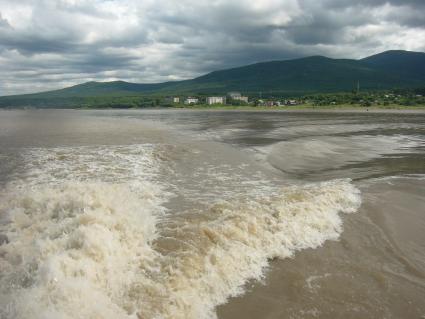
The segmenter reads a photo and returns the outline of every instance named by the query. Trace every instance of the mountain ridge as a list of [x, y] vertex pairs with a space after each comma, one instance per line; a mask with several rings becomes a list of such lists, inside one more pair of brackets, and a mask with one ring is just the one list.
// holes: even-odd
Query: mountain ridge
[[318, 55], [289, 60], [278, 60], [254, 63], [244, 66], [214, 71], [193, 79], [158, 83], [134, 83], [123, 81], [98, 82], [94, 81], [86, 82], [62, 89], [30, 94], [4, 96], [0, 97], [0, 106], [33, 105], [32, 100], [37, 100], [37, 105], [42, 105], [41, 100], [80, 99], [91, 97], [103, 97], [157, 95], [189, 95], [224, 94], [230, 91], [241, 91], [248, 95], [260, 92], [275, 92], [283, 95], [350, 91], [356, 88], [358, 81], [364, 90], [380, 90], [384, 89], [425, 87], [425, 52], [419, 52], [396, 50], [389, 50], [359, 60], [349, 59], [335, 59]]

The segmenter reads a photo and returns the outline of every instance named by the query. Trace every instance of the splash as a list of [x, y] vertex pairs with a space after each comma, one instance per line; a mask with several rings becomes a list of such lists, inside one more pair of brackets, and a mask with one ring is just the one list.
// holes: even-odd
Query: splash
[[215, 318], [215, 307], [231, 297], [242, 293], [246, 280], [262, 278], [271, 258], [290, 258], [298, 250], [318, 247], [328, 240], [336, 240], [342, 231], [341, 213], [355, 212], [360, 204], [360, 193], [347, 179], [277, 189], [267, 188], [267, 192], [239, 194], [234, 198], [226, 196], [209, 206], [202, 205], [182, 212], [166, 212], [164, 204], [171, 195], [166, 192], [161, 173], [161, 157], [153, 145], [115, 148], [32, 151], [26, 181], [12, 183], [0, 196], [0, 234], [8, 239], [0, 245], [0, 317], [9, 318]]

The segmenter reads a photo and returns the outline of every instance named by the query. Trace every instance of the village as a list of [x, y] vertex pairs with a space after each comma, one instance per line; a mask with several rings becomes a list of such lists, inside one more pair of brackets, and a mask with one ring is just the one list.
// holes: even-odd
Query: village
[[241, 94], [240, 92], [230, 92], [225, 95], [209, 96], [204, 97], [194, 96], [189, 96], [185, 97], [175, 96], [166, 98], [166, 102], [171, 103], [175, 105], [181, 104], [188, 105], [233, 105], [270, 106], [270, 107], [277, 106], [285, 106], [297, 105], [301, 104], [301, 101], [293, 99], [272, 99], [250, 98]]

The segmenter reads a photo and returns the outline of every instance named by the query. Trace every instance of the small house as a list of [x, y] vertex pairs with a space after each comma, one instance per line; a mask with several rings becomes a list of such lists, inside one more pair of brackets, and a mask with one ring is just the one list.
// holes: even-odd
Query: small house
[[286, 100], [285, 103], [286, 105], [290, 105], [294, 106], [292, 105], [297, 105], [299, 104], [297, 100]]
[[197, 104], [199, 101], [199, 99], [195, 97], [187, 97], [184, 102], [184, 104], [188, 105], [193, 104]]
[[227, 94], [232, 100], [236, 100], [241, 101], [247, 103], [248, 103], [248, 97], [246, 96], [242, 96], [240, 92], [230, 92]]

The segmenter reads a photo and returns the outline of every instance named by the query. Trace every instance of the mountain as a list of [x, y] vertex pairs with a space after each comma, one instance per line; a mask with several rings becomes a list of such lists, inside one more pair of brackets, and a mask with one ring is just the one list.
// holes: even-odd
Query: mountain
[[123, 81], [101, 82], [96, 82], [92, 81], [88, 82], [63, 89], [33, 94], [34, 96], [39, 94], [45, 97], [85, 97], [90, 96], [119, 95], [117, 96], [132, 94], [136, 93], [145, 92], [155, 91], [167, 86], [169, 82], [154, 84], [143, 84], [131, 83]]
[[155, 84], [140, 84], [121, 81], [105, 82], [89, 82], [58, 90], [32, 94], [9, 96], [0, 97], [0, 107], [15, 106], [63, 106], [67, 107], [87, 105], [86, 101], [113, 99], [119, 99], [125, 105], [124, 97], [155, 97], [176, 94], [224, 94], [229, 91], [237, 90], [249, 94], [255, 94], [259, 92], [288, 95], [322, 92], [331, 92], [350, 91], [356, 87], [359, 81], [362, 90], [425, 87], [425, 53], [404, 51], [387, 51], [360, 60], [344, 59], [333, 59], [321, 56], [315, 56], [291, 60], [264, 62], [225, 70], [217, 71], [189, 80], [159, 83]]
[[412, 52], [408, 51], [392, 50], [393, 51], [388, 51], [365, 58], [361, 60], [362, 63], [371, 68], [403, 78], [415, 79], [424, 82], [425, 80], [425, 53], [421, 52]]
[[[393, 72], [387, 72], [383, 63], [376, 67], [372, 66], [372, 62], [360, 60], [332, 59], [320, 56], [314, 56], [293, 60], [265, 62], [231, 69], [213, 72], [182, 84], [174, 84], [174, 87], [184, 90], [189, 88], [193, 88], [199, 91], [210, 91], [225, 92], [231, 90], [238, 90], [246, 92], [271, 91], [294, 93], [349, 91], [356, 87], [358, 80], [363, 89], [382, 89], [398, 87], [411, 87], [425, 84], [425, 80], [415, 76]], [[425, 67], [425, 58], [421, 60], [421, 65]], [[390, 67], [392, 62], [388, 58], [387, 62]]]

